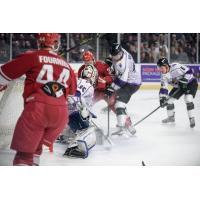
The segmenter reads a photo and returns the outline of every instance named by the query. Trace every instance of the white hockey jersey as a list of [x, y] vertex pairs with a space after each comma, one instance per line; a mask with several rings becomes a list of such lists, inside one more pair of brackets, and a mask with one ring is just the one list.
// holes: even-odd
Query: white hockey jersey
[[78, 111], [77, 104], [81, 102], [84, 106], [86, 106], [89, 111], [91, 112], [92, 106], [93, 104], [94, 88], [91, 83], [87, 80], [85, 79], [79, 78], [77, 82], [77, 91], [75, 96], [70, 96], [68, 99], [69, 106], [68, 104], [69, 112], [70, 115], [73, 112]]
[[139, 73], [140, 73], [135, 70], [135, 64], [133, 59], [131, 55], [124, 49], [122, 49], [123, 51], [123, 56], [121, 60], [117, 61], [118, 62], [113, 61], [113, 67], [115, 74], [115, 78], [113, 84], [112, 82], [112, 87], [116, 90], [120, 88], [126, 84], [128, 83], [129, 84], [134, 86], [135, 85], [141, 85], [141, 77]]
[[191, 69], [188, 67], [182, 64], [176, 63], [172, 63], [170, 66], [170, 70], [169, 72], [165, 74], [161, 74], [161, 83], [160, 96], [167, 95], [168, 93], [168, 84], [172, 85], [173, 87], [178, 88], [178, 84], [183, 80], [183, 78], [189, 83], [195, 78]]

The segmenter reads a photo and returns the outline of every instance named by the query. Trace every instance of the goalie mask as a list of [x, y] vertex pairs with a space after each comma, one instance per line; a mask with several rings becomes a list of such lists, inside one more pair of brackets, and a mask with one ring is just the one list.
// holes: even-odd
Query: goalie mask
[[86, 79], [88, 79], [93, 86], [95, 86], [98, 76], [98, 72], [96, 68], [92, 65], [87, 65], [83, 70], [81, 74], [81, 78]]
[[36, 36], [39, 48], [52, 48], [53, 51], [58, 51], [58, 50], [60, 46], [60, 34], [56, 33], [38, 33], [37, 36]]

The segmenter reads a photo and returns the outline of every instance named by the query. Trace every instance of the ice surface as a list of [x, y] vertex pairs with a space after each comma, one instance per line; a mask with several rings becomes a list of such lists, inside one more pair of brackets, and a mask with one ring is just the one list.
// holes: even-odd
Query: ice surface
[[[90, 153], [89, 157], [86, 159], [72, 159], [61, 157], [65, 150], [65, 145], [57, 144], [54, 145], [54, 152], [50, 153], [46, 149], [41, 157], [41, 165], [49, 166], [53, 165], [64, 166], [64, 165], [69, 166], [74, 165], [78, 166], [109, 165], [132, 165], [141, 166], [143, 160], [147, 166], [157, 166], [200, 165], [200, 94], [198, 90], [195, 101], [195, 109], [196, 127], [192, 129], [189, 126], [189, 122], [186, 109], [186, 106], [182, 97], [180, 100], [175, 102], [175, 107], [176, 115], [175, 113], [176, 122], [173, 124], [165, 125], [161, 123], [161, 120], [166, 117], [166, 110], [161, 108], [140, 124], [136, 126], [137, 134], [132, 137], [116, 136], [111, 138], [114, 143], [112, 147], [107, 143], [103, 145], [96, 145]], [[158, 90], [141, 90], [132, 96], [132, 97], [127, 107], [133, 121], [136, 122], [153, 110], [159, 105], [158, 98]], [[94, 107], [94, 111], [98, 117], [95, 121], [107, 134], [107, 113], [102, 113], [101, 109], [107, 105], [104, 101], [99, 101]], [[11, 165], [14, 154], [14, 152], [8, 149], [0, 152], [0, 165]], [[116, 122], [115, 115], [111, 111], [110, 118], [110, 123], [111, 129], [115, 128]]]

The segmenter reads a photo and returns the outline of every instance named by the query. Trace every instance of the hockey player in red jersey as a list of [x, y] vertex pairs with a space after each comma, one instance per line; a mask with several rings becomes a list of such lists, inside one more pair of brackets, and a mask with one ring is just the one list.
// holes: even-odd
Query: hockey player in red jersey
[[69, 64], [64, 61], [61, 57], [57, 55], [56, 50], [59, 46], [60, 39], [60, 35], [55, 33], [42, 33], [37, 35], [39, 50], [24, 53], [20, 55], [15, 59], [5, 64], [0, 67], [0, 85], [7, 85], [11, 81], [24, 75], [26, 75], [23, 97], [24, 99], [24, 109], [17, 122], [11, 144], [11, 149], [16, 150], [16, 154], [12, 165], [39, 165], [38, 160], [39, 157], [42, 153], [42, 145], [51, 146], [54, 141], [63, 129], [68, 121], [68, 112], [66, 104], [66, 99], [68, 95], [74, 95], [76, 88], [76, 79], [74, 73]]
[[[111, 84], [113, 80], [111, 72], [110, 67], [109, 65], [102, 61], [97, 60], [97, 62], [95, 59], [93, 53], [89, 51], [85, 51], [83, 54], [82, 58], [84, 62], [84, 65], [81, 66], [78, 72], [78, 77], [80, 77], [82, 72], [86, 65], [90, 64], [94, 65], [98, 72], [98, 80], [96, 85], [95, 90], [93, 101], [95, 103], [103, 99], [106, 101], [107, 101], [107, 99], [104, 92], [107, 87]], [[114, 111], [114, 107], [112, 107], [113, 109]]]

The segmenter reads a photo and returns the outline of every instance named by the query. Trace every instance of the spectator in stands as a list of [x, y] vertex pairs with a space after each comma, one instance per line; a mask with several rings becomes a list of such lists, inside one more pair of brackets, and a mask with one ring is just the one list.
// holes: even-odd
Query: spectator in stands
[[132, 56], [135, 61], [137, 61], [137, 34], [123, 34], [123, 39], [121, 43], [124, 49], [128, 51]]
[[[171, 35], [171, 50], [173, 53], [172, 52], [170, 53], [173, 54], [175, 53], [173, 52], [179, 52], [177, 53], [182, 55], [177, 55], [178, 58], [181, 63], [195, 63], [196, 61], [196, 34], [192, 33], [176, 33]], [[172, 60], [174, 59], [173, 57]]]
[[12, 45], [13, 43], [12, 48], [12, 55], [13, 53], [12, 57], [14, 58], [21, 53], [19, 42], [20, 41], [13, 41]]
[[[94, 40], [95, 41], [91, 41], [91, 42], [80, 47], [78, 47], [74, 49], [70, 52], [70, 62], [81, 62], [82, 60], [82, 51], [83, 49], [87, 51], [87, 50], [94, 51], [95, 48], [94, 48], [96, 41]], [[77, 45], [81, 42], [85, 40], [86, 39], [93, 37], [97, 36], [95, 35], [97, 34], [81, 33], [76, 33], [74, 34], [70, 34], [70, 47], [73, 47]], [[93, 42], [95, 43], [92, 43]]]
[[189, 63], [189, 60], [186, 51], [185, 53], [182, 47], [179, 47], [179, 54], [178, 55], [176, 63], [177, 62], [185, 64]]
[[175, 62], [176, 61], [178, 56], [178, 52], [174, 46], [172, 46], [171, 49], [171, 55], [170, 53], [171, 62]]
[[4, 63], [8, 61], [9, 59], [9, 51], [10, 49], [8, 44], [5, 43], [7, 42], [3, 39], [0, 39], [0, 63]]

